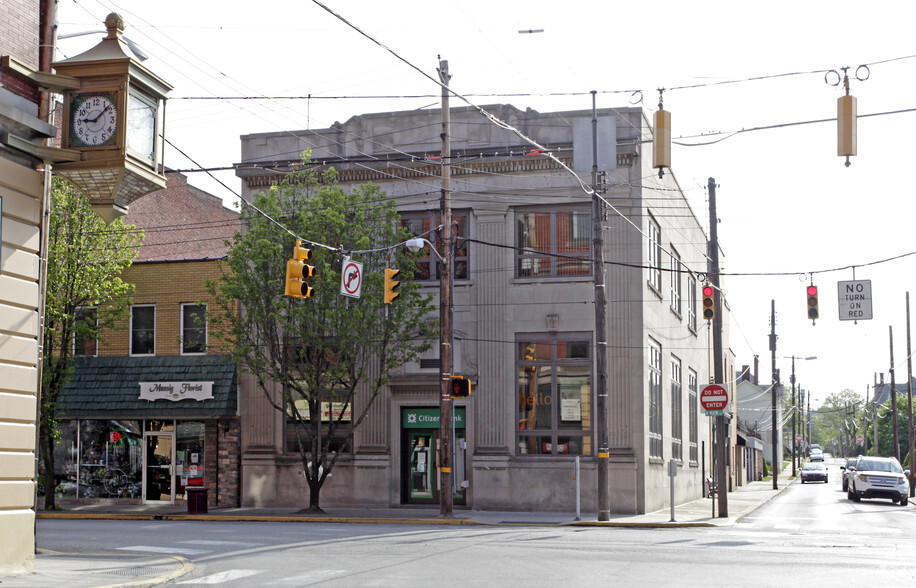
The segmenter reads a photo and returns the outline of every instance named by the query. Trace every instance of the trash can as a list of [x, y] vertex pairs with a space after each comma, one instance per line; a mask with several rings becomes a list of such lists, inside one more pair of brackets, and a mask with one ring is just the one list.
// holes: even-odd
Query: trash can
[[188, 514], [208, 514], [208, 489], [204, 486], [186, 487]]

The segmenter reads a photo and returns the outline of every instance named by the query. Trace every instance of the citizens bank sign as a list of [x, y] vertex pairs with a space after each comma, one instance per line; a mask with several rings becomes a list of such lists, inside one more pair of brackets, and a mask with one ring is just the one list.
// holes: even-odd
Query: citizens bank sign
[[188, 399], [198, 400], [199, 401], [213, 398], [213, 382], [194, 381], [196, 382], [140, 382], [140, 399], [149, 401], [162, 400], [178, 401]]

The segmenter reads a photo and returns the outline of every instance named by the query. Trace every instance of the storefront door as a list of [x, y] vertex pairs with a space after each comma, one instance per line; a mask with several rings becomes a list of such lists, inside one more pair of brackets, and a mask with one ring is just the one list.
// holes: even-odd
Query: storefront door
[[[439, 463], [439, 408], [402, 408], [402, 502], [406, 504], [438, 504], [440, 483], [438, 471]], [[456, 410], [455, 421], [455, 437], [460, 440], [464, 438], [464, 427], [465, 409], [461, 407]], [[461, 460], [462, 464], [455, 463], [454, 471], [464, 473], [464, 452], [456, 452], [456, 458]], [[454, 503], [465, 504], [465, 493], [463, 489], [454, 493]]]
[[154, 501], [173, 502], [174, 496], [173, 469], [172, 465], [174, 461], [174, 433], [170, 432], [166, 433], [146, 432], [144, 435], [145, 461], [143, 487], [144, 491], [143, 497], [145, 501]]

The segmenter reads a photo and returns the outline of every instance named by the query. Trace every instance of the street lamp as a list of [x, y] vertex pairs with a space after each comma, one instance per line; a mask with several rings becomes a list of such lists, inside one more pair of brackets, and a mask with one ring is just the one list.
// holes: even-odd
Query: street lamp
[[792, 476], [796, 476], [796, 465], [798, 459], [796, 441], [796, 422], [797, 406], [798, 404], [795, 371], [795, 359], [806, 360], [813, 360], [818, 358], [816, 356], [800, 357], [791, 355], [792, 365], [792, 372], [790, 378], [790, 382], [792, 386], [793, 402], [792, 425]]

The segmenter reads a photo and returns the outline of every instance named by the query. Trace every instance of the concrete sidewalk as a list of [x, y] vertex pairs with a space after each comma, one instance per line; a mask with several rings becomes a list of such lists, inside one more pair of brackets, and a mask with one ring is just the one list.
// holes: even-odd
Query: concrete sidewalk
[[[650, 513], [635, 515], [611, 514], [608, 522], [597, 522], [597, 513], [581, 513], [578, 520], [575, 513], [486, 511], [455, 509], [451, 518], [440, 518], [438, 508], [334, 508], [321, 515], [308, 514], [293, 508], [234, 508], [212, 509], [206, 514], [190, 515], [184, 505], [84, 505], [68, 507], [66, 511], [38, 512], [39, 519], [81, 519], [199, 521], [261, 521], [266, 522], [449, 525], [556, 526], [563, 525], [644, 528], [720, 527], [733, 525], [784, 490], [793, 480], [789, 476], [792, 469], [788, 468], [778, 477], [778, 488], [774, 491], [772, 481], [753, 482], [728, 492], [728, 516], [720, 517], [716, 500], [716, 517], [712, 516], [712, 499], [702, 498], [676, 506], [672, 522], [670, 507]], [[61, 553], [41, 549], [36, 557], [35, 574], [1, 579], [3, 586], [43, 586], [64, 583], [70, 588], [101, 586], [155, 585], [181, 577], [193, 569], [193, 564], [180, 557], [166, 554], [96, 553]]]

